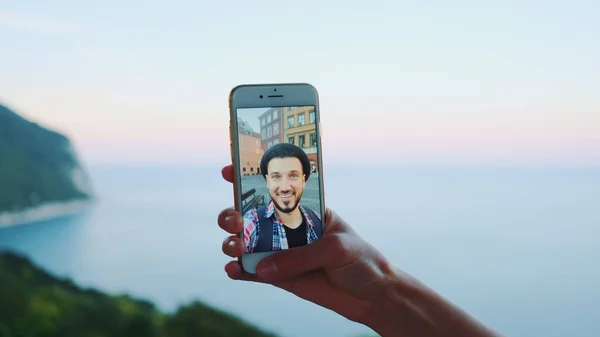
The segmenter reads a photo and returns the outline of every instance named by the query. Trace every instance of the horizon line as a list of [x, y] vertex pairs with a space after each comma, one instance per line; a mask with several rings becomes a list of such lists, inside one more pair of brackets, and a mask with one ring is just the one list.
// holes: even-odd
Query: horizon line
[[[330, 168], [337, 169], [354, 169], [359, 168], [363, 169], [396, 168], [420, 168], [429, 169], [433, 168], [437, 169], [486, 168], [517, 169], [525, 169], [529, 168], [542, 169], [596, 169], [600, 170], [600, 163], [490, 163], [418, 163], [392, 163], [370, 164], [344, 163], [324, 164], [322, 169], [326, 170]], [[220, 171], [226, 164], [191, 162], [170, 162], [166, 163], [156, 162], [92, 162], [88, 163], [81, 163], [84, 168], [165, 168], [190, 168], [217, 169]]]

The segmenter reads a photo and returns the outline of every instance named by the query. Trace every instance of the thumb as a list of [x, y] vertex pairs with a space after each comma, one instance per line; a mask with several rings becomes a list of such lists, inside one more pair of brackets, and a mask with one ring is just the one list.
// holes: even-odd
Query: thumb
[[344, 247], [343, 235], [335, 233], [325, 235], [318, 240], [308, 245], [297, 247], [282, 251], [265, 258], [258, 263], [257, 268], [257, 275], [261, 278], [267, 280], [294, 278], [319, 269], [332, 269], [351, 262], [349, 255]]

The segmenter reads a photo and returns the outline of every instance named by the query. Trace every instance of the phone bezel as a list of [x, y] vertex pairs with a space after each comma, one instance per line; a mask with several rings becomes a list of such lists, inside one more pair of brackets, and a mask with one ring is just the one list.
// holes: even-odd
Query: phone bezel
[[[233, 184], [235, 209], [241, 212], [241, 175], [239, 171], [239, 148], [237, 117], [237, 109], [244, 108], [257, 108], [303, 106], [315, 106], [315, 123], [317, 138], [317, 164], [319, 175], [319, 188], [321, 204], [320, 212], [322, 217], [323, 231], [325, 231], [326, 215], [321, 138], [321, 124], [318, 92], [315, 87], [307, 83], [276, 83], [274, 84], [245, 84], [234, 87], [231, 91], [229, 97], [230, 121], [230, 151], [234, 174]], [[255, 276], [257, 264], [266, 257], [276, 254], [281, 251], [273, 251], [271, 252], [261, 252], [241, 255], [238, 259], [244, 273]], [[237, 235], [243, 239], [243, 230]]]

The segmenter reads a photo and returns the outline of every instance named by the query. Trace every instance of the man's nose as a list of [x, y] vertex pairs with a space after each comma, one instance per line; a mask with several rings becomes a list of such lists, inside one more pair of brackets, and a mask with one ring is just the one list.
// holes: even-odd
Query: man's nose
[[291, 184], [288, 178], [283, 178], [280, 185], [280, 189], [286, 191], [291, 189]]

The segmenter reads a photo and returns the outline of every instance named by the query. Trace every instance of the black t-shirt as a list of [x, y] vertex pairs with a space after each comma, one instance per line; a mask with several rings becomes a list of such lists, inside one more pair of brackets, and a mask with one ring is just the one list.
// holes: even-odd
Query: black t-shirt
[[301, 225], [295, 229], [288, 228], [287, 226], [283, 226], [285, 230], [289, 248], [306, 245], [307, 243], [307, 227], [308, 225], [305, 217], [303, 215]]

